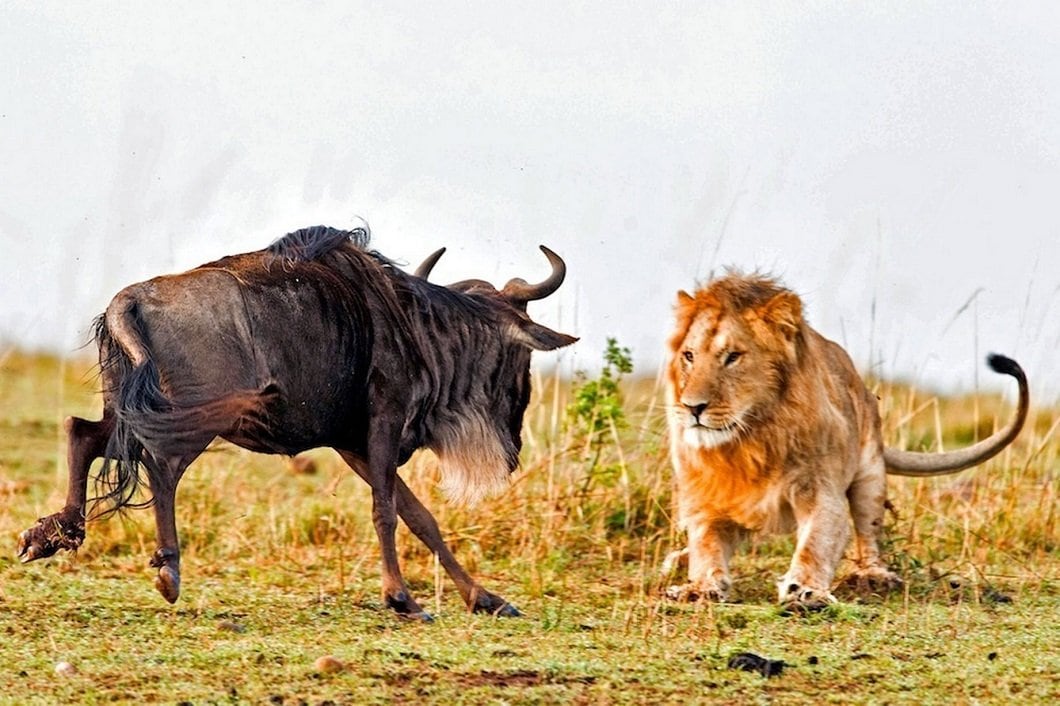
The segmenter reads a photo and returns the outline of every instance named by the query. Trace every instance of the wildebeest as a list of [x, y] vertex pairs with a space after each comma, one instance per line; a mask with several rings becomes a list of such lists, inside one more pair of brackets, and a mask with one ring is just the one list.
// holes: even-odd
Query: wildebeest
[[[316, 226], [288, 234], [263, 250], [227, 257], [181, 274], [159, 277], [127, 287], [117, 294], [95, 324], [104, 401], [101, 421], [67, 418], [69, 483], [63, 510], [40, 520], [19, 536], [19, 553], [24, 563], [82, 545], [86, 518], [133, 505], [144, 471], [155, 516], [158, 546], [149, 563], [158, 569], [155, 586], [168, 602], [175, 602], [180, 592], [180, 556], [174, 513], [175, 490], [185, 470], [217, 436], [256, 452], [291, 454], [318, 447], [331, 447], [371, 486], [374, 524], [381, 545], [383, 601], [401, 616], [429, 618], [411, 595], [401, 574], [395, 543], [397, 516], [436, 554], [472, 611], [518, 616], [512, 604], [478, 586], [447, 548], [434, 518], [395, 472], [420, 447], [438, 454], [446, 488], [459, 498], [475, 497], [501, 485], [518, 464], [521, 427], [530, 392], [530, 351], [553, 350], [578, 340], [533, 322], [526, 313], [527, 303], [555, 293], [566, 275], [564, 260], [542, 245], [553, 272], [539, 285], [513, 278], [499, 291], [483, 280], [466, 280], [443, 288], [426, 280], [444, 248], [431, 255], [413, 275], [405, 273], [380, 254], [368, 250], [369, 232]], [[86, 499], [91, 463], [100, 456], [105, 460], [96, 477], [98, 496]]]

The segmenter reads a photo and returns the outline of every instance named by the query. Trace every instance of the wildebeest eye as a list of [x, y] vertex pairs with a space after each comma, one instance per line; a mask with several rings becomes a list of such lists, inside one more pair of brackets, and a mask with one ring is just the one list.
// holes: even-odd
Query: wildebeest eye
[[737, 351], [730, 351], [726, 356], [723, 364], [727, 367], [732, 365], [738, 361], [743, 355], [743, 352]]
[[694, 361], [694, 352], [690, 350], [685, 350], [683, 353], [684, 360], [690, 363]]

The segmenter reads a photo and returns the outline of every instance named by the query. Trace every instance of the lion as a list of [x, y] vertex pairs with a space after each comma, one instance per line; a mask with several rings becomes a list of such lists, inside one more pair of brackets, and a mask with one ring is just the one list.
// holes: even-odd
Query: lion
[[902, 579], [886, 565], [878, 548], [886, 500], [886, 474], [929, 476], [951, 473], [979, 464], [998, 453], [1017, 436], [1028, 414], [1029, 396], [1026, 375], [1015, 361], [994, 353], [987, 358], [991, 369], [1017, 379], [1020, 397], [1016, 417], [997, 433], [963, 450], [945, 453], [920, 453], [884, 448], [877, 400], [858, 375], [846, 351], [807, 325], [799, 297], [768, 276], [730, 273], [706, 284], [692, 295], [679, 291], [667, 373], [671, 454], [675, 472], [679, 522], [687, 532], [688, 582], [666, 590], [671, 599], [727, 601], [732, 585], [728, 564], [736, 544], [751, 532], [797, 532], [796, 548], [788, 570], [778, 583], [778, 600], [783, 606], [816, 609], [836, 601], [831, 591], [835, 572], [848, 543], [852, 518], [854, 541], [852, 581], [877, 591], [900, 587]]

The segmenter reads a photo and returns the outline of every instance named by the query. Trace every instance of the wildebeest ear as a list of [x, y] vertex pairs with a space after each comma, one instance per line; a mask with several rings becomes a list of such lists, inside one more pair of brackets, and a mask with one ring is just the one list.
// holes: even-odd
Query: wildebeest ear
[[514, 324], [510, 327], [510, 334], [513, 340], [535, 350], [544, 351], [552, 350], [569, 345], [579, 340], [578, 338], [561, 333], [531, 321], [524, 320]]

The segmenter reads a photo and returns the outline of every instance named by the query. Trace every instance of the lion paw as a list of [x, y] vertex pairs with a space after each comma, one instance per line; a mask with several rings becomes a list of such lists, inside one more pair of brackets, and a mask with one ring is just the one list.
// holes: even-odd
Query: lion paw
[[664, 590], [664, 594], [668, 599], [679, 602], [697, 602], [701, 601], [718, 602], [724, 602], [728, 601], [731, 582], [726, 579], [717, 581], [701, 582], [690, 582], [683, 584], [670, 586]]
[[883, 566], [872, 566], [857, 569], [846, 579], [845, 583], [860, 593], [880, 593], [885, 594], [893, 590], [900, 589], [904, 584], [901, 578], [894, 572]]
[[836, 599], [829, 590], [800, 584], [784, 578], [779, 585], [779, 603], [786, 609], [809, 611], [820, 610], [831, 604], [838, 603]]

